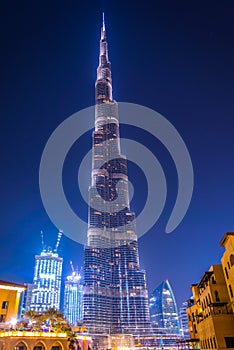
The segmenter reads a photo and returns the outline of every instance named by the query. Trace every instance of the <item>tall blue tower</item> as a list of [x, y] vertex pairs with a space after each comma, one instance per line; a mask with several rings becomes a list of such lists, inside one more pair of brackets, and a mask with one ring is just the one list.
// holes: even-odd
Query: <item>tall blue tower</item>
[[78, 271], [74, 269], [72, 262], [70, 261], [72, 272], [71, 274], [67, 276], [65, 283], [64, 294], [64, 300], [63, 309], [64, 315], [69, 324], [73, 326], [77, 326], [78, 324], [82, 322], [83, 314], [82, 316], [83, 304], [83, 286], [81, 283], [81, 275]]
[[30, 309], [37, 312], [41, 312], [45, 311], [50, 308], [60, 309], [61, 280], [62, 276], [62, 272], [63, 258], [60, 257], [58, 253], [58, 248], [62, 234], [62, 231], [59, 231], [54, 251], [51, 247], [46, 248], [43, 237], [43, 233], [41, 231], [42, 237], [42, 243], [43, 249], [40, 255], [35, 255], [35, 266], [34, 271], [33, 286], [30, 291], [30, 299], [31, 297]]
[[108, 57], [108, 49], [104, 18], [101, 31], [99, 65], [97, 69], [97, 79], [95, 85], [96, 106], [95, 111], [95, 128], [92, 138], [92, 183], [89, 189], [89, 217], [87, 237], [87, 245], [85, 249], [84, 274], [83, 317], [84, 323], [90, 332], [95, 333], [122, 334], [129, 334], [144, 332], [150, 325], [148, 302], [148, 294], [146, 285], [145, 272], [140, 269], [137, 238], [135, 226], [135, 214], [130, 210], [129, 197], [127, 165], [126, 157], [121, 154], [119, 132], [118, 104], [112, 98], [112, 85], [111, 64]]
[[176, 302], [172, 289], [168, 280], [164, 280], [153, 292], [150, 297], [150, 305], [149, 303], [151, 324], [154, 332], [160, 334], [180, 334], [180, 329], [178, 313]]

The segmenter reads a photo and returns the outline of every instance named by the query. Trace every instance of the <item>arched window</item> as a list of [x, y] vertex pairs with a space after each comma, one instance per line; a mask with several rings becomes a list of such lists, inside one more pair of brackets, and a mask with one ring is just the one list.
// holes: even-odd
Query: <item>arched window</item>
[[51, 350], [63, 350], [63, 347], [60, 342], [57, 341], [52, 345]]
[[220, 302], [220, 300], [219, 295], [217, 290], [215, 290], [215, 296], [216, 302]]
[[26, 344], [23, 342], [19, 342], [21, 343], [17, 343], [14, 349], [15, 350], [26, 350], [27, 348]]
[[38, 343], [34, 346], [33, 350], [45, 350], [45, 348], [43, 344], [43, 343], [40, 342]]

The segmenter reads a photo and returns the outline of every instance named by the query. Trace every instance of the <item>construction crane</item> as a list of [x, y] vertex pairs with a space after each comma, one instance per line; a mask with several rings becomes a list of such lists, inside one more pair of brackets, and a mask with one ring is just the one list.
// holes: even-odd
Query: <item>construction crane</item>
[[82, 278], [81, 275], [82, 266], [79, 272], [78, 267], [77, 268], [75, 271], [74, 266], [72, 260], [70, 260], [70, 264], [72, 272], [72, 275], [74, 279], [79, 280]]
[[46, 250], [46, 246], [44, 240], [44, 235], [42, 229], [40, 232], [41, 236], [41, 240], [43, 252], [44, 251]]
[[59, 245], [61, 237], [63, 233], [64, 232], [60, 229], [58, 233], [57, 239], [55, 247], [54, 252], [57, 252]]
[[73, 274], [75, 272], [73, 264], [73, 263], [70, 259], [70, 264], [72, 272]]

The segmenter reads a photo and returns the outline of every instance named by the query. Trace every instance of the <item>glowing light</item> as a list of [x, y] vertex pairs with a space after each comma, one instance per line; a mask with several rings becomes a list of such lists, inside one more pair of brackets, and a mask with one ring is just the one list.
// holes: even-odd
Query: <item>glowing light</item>
[[17, 319], [16, 318], [12, 318], [10, 322], [11, 325], [14, 326], [17, 324]]
[[9, 290], [13, 290], [18, 292], [22, 292], [27, 289], [26, 288], [26, 287], [21, 286], [23, 287], [12, 286], [4, 285], [0, 285], [0, 289]]
[[50, 279], [55, 280], [55, 274], [51, 274], [41, 273], [40, 276], [40, 278]]

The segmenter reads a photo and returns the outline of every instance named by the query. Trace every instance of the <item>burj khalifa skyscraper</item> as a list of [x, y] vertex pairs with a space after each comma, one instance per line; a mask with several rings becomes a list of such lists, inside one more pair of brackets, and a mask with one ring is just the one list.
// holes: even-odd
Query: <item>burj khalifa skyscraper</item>
[[92, 138], [92, 183], [89, 189], [89, 213], [87, 239], [87, 245], [85, 246], [83, 312], [83, 320], [90, 333], [131, 334], [143, 332], [150, 327], [148, 300], [148, 293], [146, 285], [145, 272], [140, 269], [137, 237], [135, 223], [135, 214], [130, 210], [128, 180], [127, 161], [125, 156], [121, 154], [119, 130], [118, 105], [113, 99], [112, 90], [111, 64], [108, 58], [108, 49], [104, 17], [101, 31], [99, 65], [97, 69], [97, 79], [95, 85], [96, 100], [95, 105], [95, 128]]

